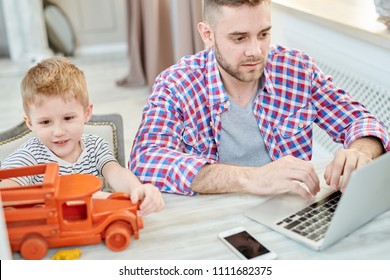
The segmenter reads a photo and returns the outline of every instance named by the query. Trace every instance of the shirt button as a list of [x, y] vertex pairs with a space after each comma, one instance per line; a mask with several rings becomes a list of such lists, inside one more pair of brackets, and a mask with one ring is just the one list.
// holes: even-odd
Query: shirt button
[[299, 123], [298, 126], [299, 128], [303, 128], [304, 126], [304, 124], [303, 123]]

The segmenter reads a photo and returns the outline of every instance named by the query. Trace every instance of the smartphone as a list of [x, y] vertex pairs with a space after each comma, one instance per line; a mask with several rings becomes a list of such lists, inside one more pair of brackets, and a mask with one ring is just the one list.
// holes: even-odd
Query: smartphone
[[277, 255], [273, 252], [268, 249], [243, 227], [237, 227], [232, 229], [224, 231], [218, 234], [219, 238], [234, 252], [242, 259], [249, 260], [258, 260], [260, 259], [265, 260], [276, 259]]

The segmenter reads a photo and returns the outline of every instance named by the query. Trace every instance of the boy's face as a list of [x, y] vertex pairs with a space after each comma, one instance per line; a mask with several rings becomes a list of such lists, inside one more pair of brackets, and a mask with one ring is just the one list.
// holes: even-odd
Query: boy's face
[[30, 129], [35, 132], [37, 136], [47, 148], [48, 148], [56, 155], [63, 160], [72, 163], [76, 162], [81, 153], [80, 140], [82, 135], [85, 122], [89, 121], [92, 113], [92, 105], [88, 106], [87, 110], [77, 101], [74, 99], [66, 102], [61, 97], [50, 97], [52, 98], [43, 97], [39, 103], [31, 104], [29, 107], [29, 116], [24, 118]]

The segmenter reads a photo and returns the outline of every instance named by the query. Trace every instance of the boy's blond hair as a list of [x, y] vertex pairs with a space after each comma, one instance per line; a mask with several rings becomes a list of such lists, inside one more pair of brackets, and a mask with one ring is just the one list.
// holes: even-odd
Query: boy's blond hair
[[42, 101], [41, 97], [61, 97], [64, 101], [68, 101], [74, 98], [86, 109], [89, 104], [89, 100], [86, 80], [83, 72], [79, 69], [65, 57], [58, 56], [54, 56], [42, 61], [28, 71], [21, 82], [21, 91], [24, 111], [28, 116], [29, 109], [29, 105], [34, 104], [39, 105]]

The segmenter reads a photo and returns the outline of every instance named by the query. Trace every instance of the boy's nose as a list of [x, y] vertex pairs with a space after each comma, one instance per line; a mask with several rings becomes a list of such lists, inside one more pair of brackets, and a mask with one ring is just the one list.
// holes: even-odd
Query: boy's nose
[[64, 129], [60, 126], [58, 125], [54, 127], [53, 134], [55, 136], [60, 136], [64, 134]]

